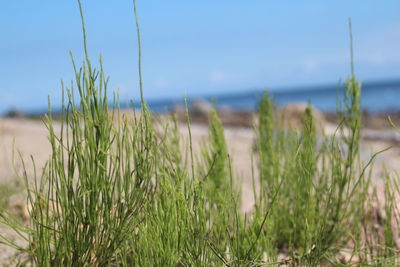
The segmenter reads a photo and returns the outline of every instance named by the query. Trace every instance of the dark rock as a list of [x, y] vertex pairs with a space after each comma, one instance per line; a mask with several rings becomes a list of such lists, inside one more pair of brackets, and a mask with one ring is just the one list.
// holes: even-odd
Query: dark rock
[[199, 123], [208, 123], [208, 119], [209, 115], [213, 108], [211, 104], [208, 102], [204, 100], [196, 100], [191, 103], [191, 104], [189, 108], [189, 115], [192, 122]]
[[24, 113], [20, 110], [15, 108], [13, 108], [6, 113], [6, 117], [11, 118], [24, 118], [26, 117]]
[[213, 108], [213, 106], [208, 102], [204, 100], [196, 100], [192, 102], [190, 106], [189, 111], [191, 115], [200, 116], [208, 116], [208, 115], [211, 111]]
[[229, 108], [224, 108], [219, 111], [219, 116], [223, 125], [237, 127], [246, 127], [250, 128], [254, 126], [254, 115], [252, 112], [237, 110], [233, 110]]

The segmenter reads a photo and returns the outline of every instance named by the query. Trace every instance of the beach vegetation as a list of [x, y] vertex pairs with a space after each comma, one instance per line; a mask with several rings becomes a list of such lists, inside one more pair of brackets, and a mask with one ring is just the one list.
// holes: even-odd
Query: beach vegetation
[[397, 201], [400, 191], [397, 178], [385, 173], [384, 202], [379, 202], [377, 189], [371, 182], [371, 170], [375, 153], [367, 163], [360, 159], [361, 119], [361, 84], [356, 79], [351, 46], [351, 74], [344, 86], [345, 97], [338, 112], [340, 122], [333, 136], [318, 134], [311, 107], [307, 108], [302, 116], [302, 128], [298, 130], [282, 127], [282, 117], [276, 115], [274, 102], [266, 91], [260, 99], [258, 121], [255, 130], [257, 149], [253, 156], [253, 181], [254, 208], [249, 212], [242, 212], [241, 185], [229, 154], [223, 126], [215, 109], [209, 114], [208, 136], [199, 151], [194, 149], [188, 108], [186, 103], [186, 134], [181, 134], [182, 124], [175, 116], [157, 120], [147, 106], [143, 94], [141, 66], [140, 30], [135, 3], [135, 12], [139, 50], [139, 86], [141, 98], [139, 111], [132, 104], [131, 113], [121, 112], [117, 93], [112, 100], [108, 96], [108, 81], [101, 57], [97, 68], [91, 61], [88, 49], [82, 4], [78, 0], [82, 21], [84, 61], [80, 67], [71, 54], [75, 78], [70, 87], [62, 85], [63, 96], [61, 128], [59, 132], [54, 128], [50, 100], [48, 115], [43, 119], [48, 131], [52, 152], [45, 168], [32, 178], [24, 171], [22, 177], [25, 185], [30, 219], [28, 224], [14, 218], [12, 214], [1, 211], [0, 222], [11, 228], [26, 242], [22, 245], [0, 235], [0, 241], [16, 249], [21, 257], [18, 264], [32, 264], [36, 266], [298, 266], [394, 266], [399, 264], [399, 253], [397, 241], [399, 212]]

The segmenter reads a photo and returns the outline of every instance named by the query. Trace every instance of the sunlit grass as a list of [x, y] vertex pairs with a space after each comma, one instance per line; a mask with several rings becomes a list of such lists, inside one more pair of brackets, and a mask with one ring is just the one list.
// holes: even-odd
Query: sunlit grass
[[[210, 113], [208, 138], [200, 151], [193, 151], [190, 122], [186, 106], [188, 139], [182, 138], [177, 118], [165, 119], [155, 127], [153, 117], [144, 100], [141, 73], [140, 25], [136, 19], [139, 44], [139, 69], [141, 100], [141, 112], [134, 117], [120, 114], [118, 95], [110, 102], [107, 96], [107, 80], [101, 58], [98, 71], [92, 64], [88, 53], [82, 8], [79, 1], [83, 27], [85, 59], [82, 67], [77, 67], [71, 54], [75, 73], [74, 85], [63, 89], [63, 119], [60, 132], [55, 131], [51, 114], [43, 120], [48, 130], [52, 153], [46, 167], [37, 180], [24, 175], [28, 198], [30, 221], [27, 226], [3, 212], [0, 221], [12, 228], [27, 242], [27, 246], [21, 246], [3, 236], [1, 240], [26, 255], [26, 262], [39, 266], [258, 266], [285, 264], [295, 266], [310, 266], [351, 264], [381, 266], [396, 265], [398, 254], [396, 241], [398, 212], [396, 196], [400, 193], [396, 177], [387, 177], [383, 220], [377, 221], [368, 217], [375, 199], [369, 193], [372, 187], [366, 167], [370, 164], [360, 161], [359, 151], [361, 127], [360, 104], [361, 85], [355, 80], [354, 67], [345, 87], [346, 96], [339, 114], [341, 121], [335, 136], [318, 136], [311, 108], [307, 108], [303, 115], [303, 128], [298, 131], [284, 128], [267, 93], [262, 97], [259, 107], [259, 123], [255, 130], [257, 138], [257, 154], [253, 156], [260, 175], [253, 177], [255, 204], [252, 213], [241, 214], [240, 186], [229, 155], [222, 125], [215, 110]], [[382, 228], [382, 236], [376, 238], [371, 231], [377, 222]], [[346, 251], [348, 259], [339, 257]]]

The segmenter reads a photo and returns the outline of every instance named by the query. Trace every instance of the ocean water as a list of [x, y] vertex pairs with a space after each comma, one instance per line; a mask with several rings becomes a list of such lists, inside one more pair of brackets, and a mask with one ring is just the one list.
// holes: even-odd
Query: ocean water
[[[335, 86], [318, 86], [288, 89], [270, 90], [269, 92], [274, 102], [279, 106], [283, 106], [286, 104], [296, 102], [305, 102], [310, 103], [317, 108], [323, 111], [334, 112], [337, 107], [337, 99], [343, 99], [344, 93], [344, 85], [339, 85]], [[400, 111], [400, 80], [395, 80], [376, 82], [362, 83], [361, 103], [363, 110], [373, 113], [380, 112], [396, 112]], [[263, 92], [262, 90], [253, 90], [242, 93], [221, 95], [217, 96], [206, 96], [202, 98], [188, 99], [189, 105], [191, 101], [201, 99], [213, 102], [219, 108], [227, 107], [233, 109], [251, 111], [255, 111]], [[183, 99], [168, 99], [170, 100], [152, 101], [148, 102], [151, 110], [158, 112], [165, 112], [177, 105], [183, 106]]]

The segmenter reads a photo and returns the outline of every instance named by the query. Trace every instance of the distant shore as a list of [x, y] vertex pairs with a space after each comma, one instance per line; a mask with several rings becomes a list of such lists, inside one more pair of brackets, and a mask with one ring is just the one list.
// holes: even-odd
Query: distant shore
[[[229, 109], [237, 111], [250, 112], [256, 112], [259, 101], [264, 92], [268, 91], [272, 99], [278, 107], [282, 107], [288, 104], [301, 102], [310, 103], [315, 107], [325, 113], [335, 113], [337, 109], [337, 100], [343, 100], [344, 96], [345, 83], [341, 83], [324, 85], [315, 85], [283, 88], [263, 89], [253, 89], [237, 91], [232, 91], [228, 93], [218, 93], [211, 95], [196, 95], [188, 96], [187, 101], [189, 108], [193, 102], [204, 101], [211, 103], [219, 109]], [[389, 114], [393, 116], [400, 116], [400, 84], [400, 78], [391, 78], [382, 80], [361, 82], [361, 105], [366, 114], [372, 115], [380, 117], [384, 114]], [[180, 97], [146, 98], [146, 102], [152, 111], [158, 113], [167, 113], [173, 110], [177, 107], [184, 107], [184, 96]], [[11, 109], [0, 115], [6, 115], [10, 113], [22, 113], [29, 117], [37, 117], [47, 112], [47, 107], [41, 109], [29, 110]], [[56, 116], [61, 112], [61, 106], [53, 106], [52, 111]], [[121, 101], [120, 105], [122, 109], [130, 108], [131, 103]], [[140, 103], [137, 98], [134, 102], [134, 107], [140, 107]]]
[[[364, 108], [362, 115], [362, 124], [363, 128], [379, 130], [385, 129], [387, 130], [394, 129], [393, 124], [399, 126], [400, 126], [400, 110], [389, 110], [382, 112], [370, 112]], [[218, 110], [219, 115], [223, 124], [227, 126], [238, 127], [245, 127], [249, 128], [253, 127], [254, 122], [257, 112], [253, 111], [235, 109], [225, 106], [227, 107], [220, 107]], [[208, 119], [206, 113], [213, 105], [204, 100], [195, 100], [190, 105], [189, 110], [193, 110], [192, 104], [194, 106], [195, 112], [191, 112], [190, 118], [193, 123], [207, 124]], [[17, 109], [12, 109], [0, 117], [11, 118], [21, 118], [41, 120], [46, 113], [44, 112], [26, 113]], [[153, 112], [156, 114], [162, 115], [173, 114], [177, 114], [182, 121], [186, 121], [185, 108], [181, 105], [176, 105], [164, 112]], [[323, 111], [316, 109], [322, 115], [324, 120], [330, 123], [338, 123], [338, 117], [336, 112], [330, 111]], [[282, 110], [287, 106], [305, 105], [305, 102], [296, 102], [294, 103], [290, 103], [278, 109]], [[56, 111], [51, 114], [56, 119], [61, 118], [62, 115], [60, 111]]]

